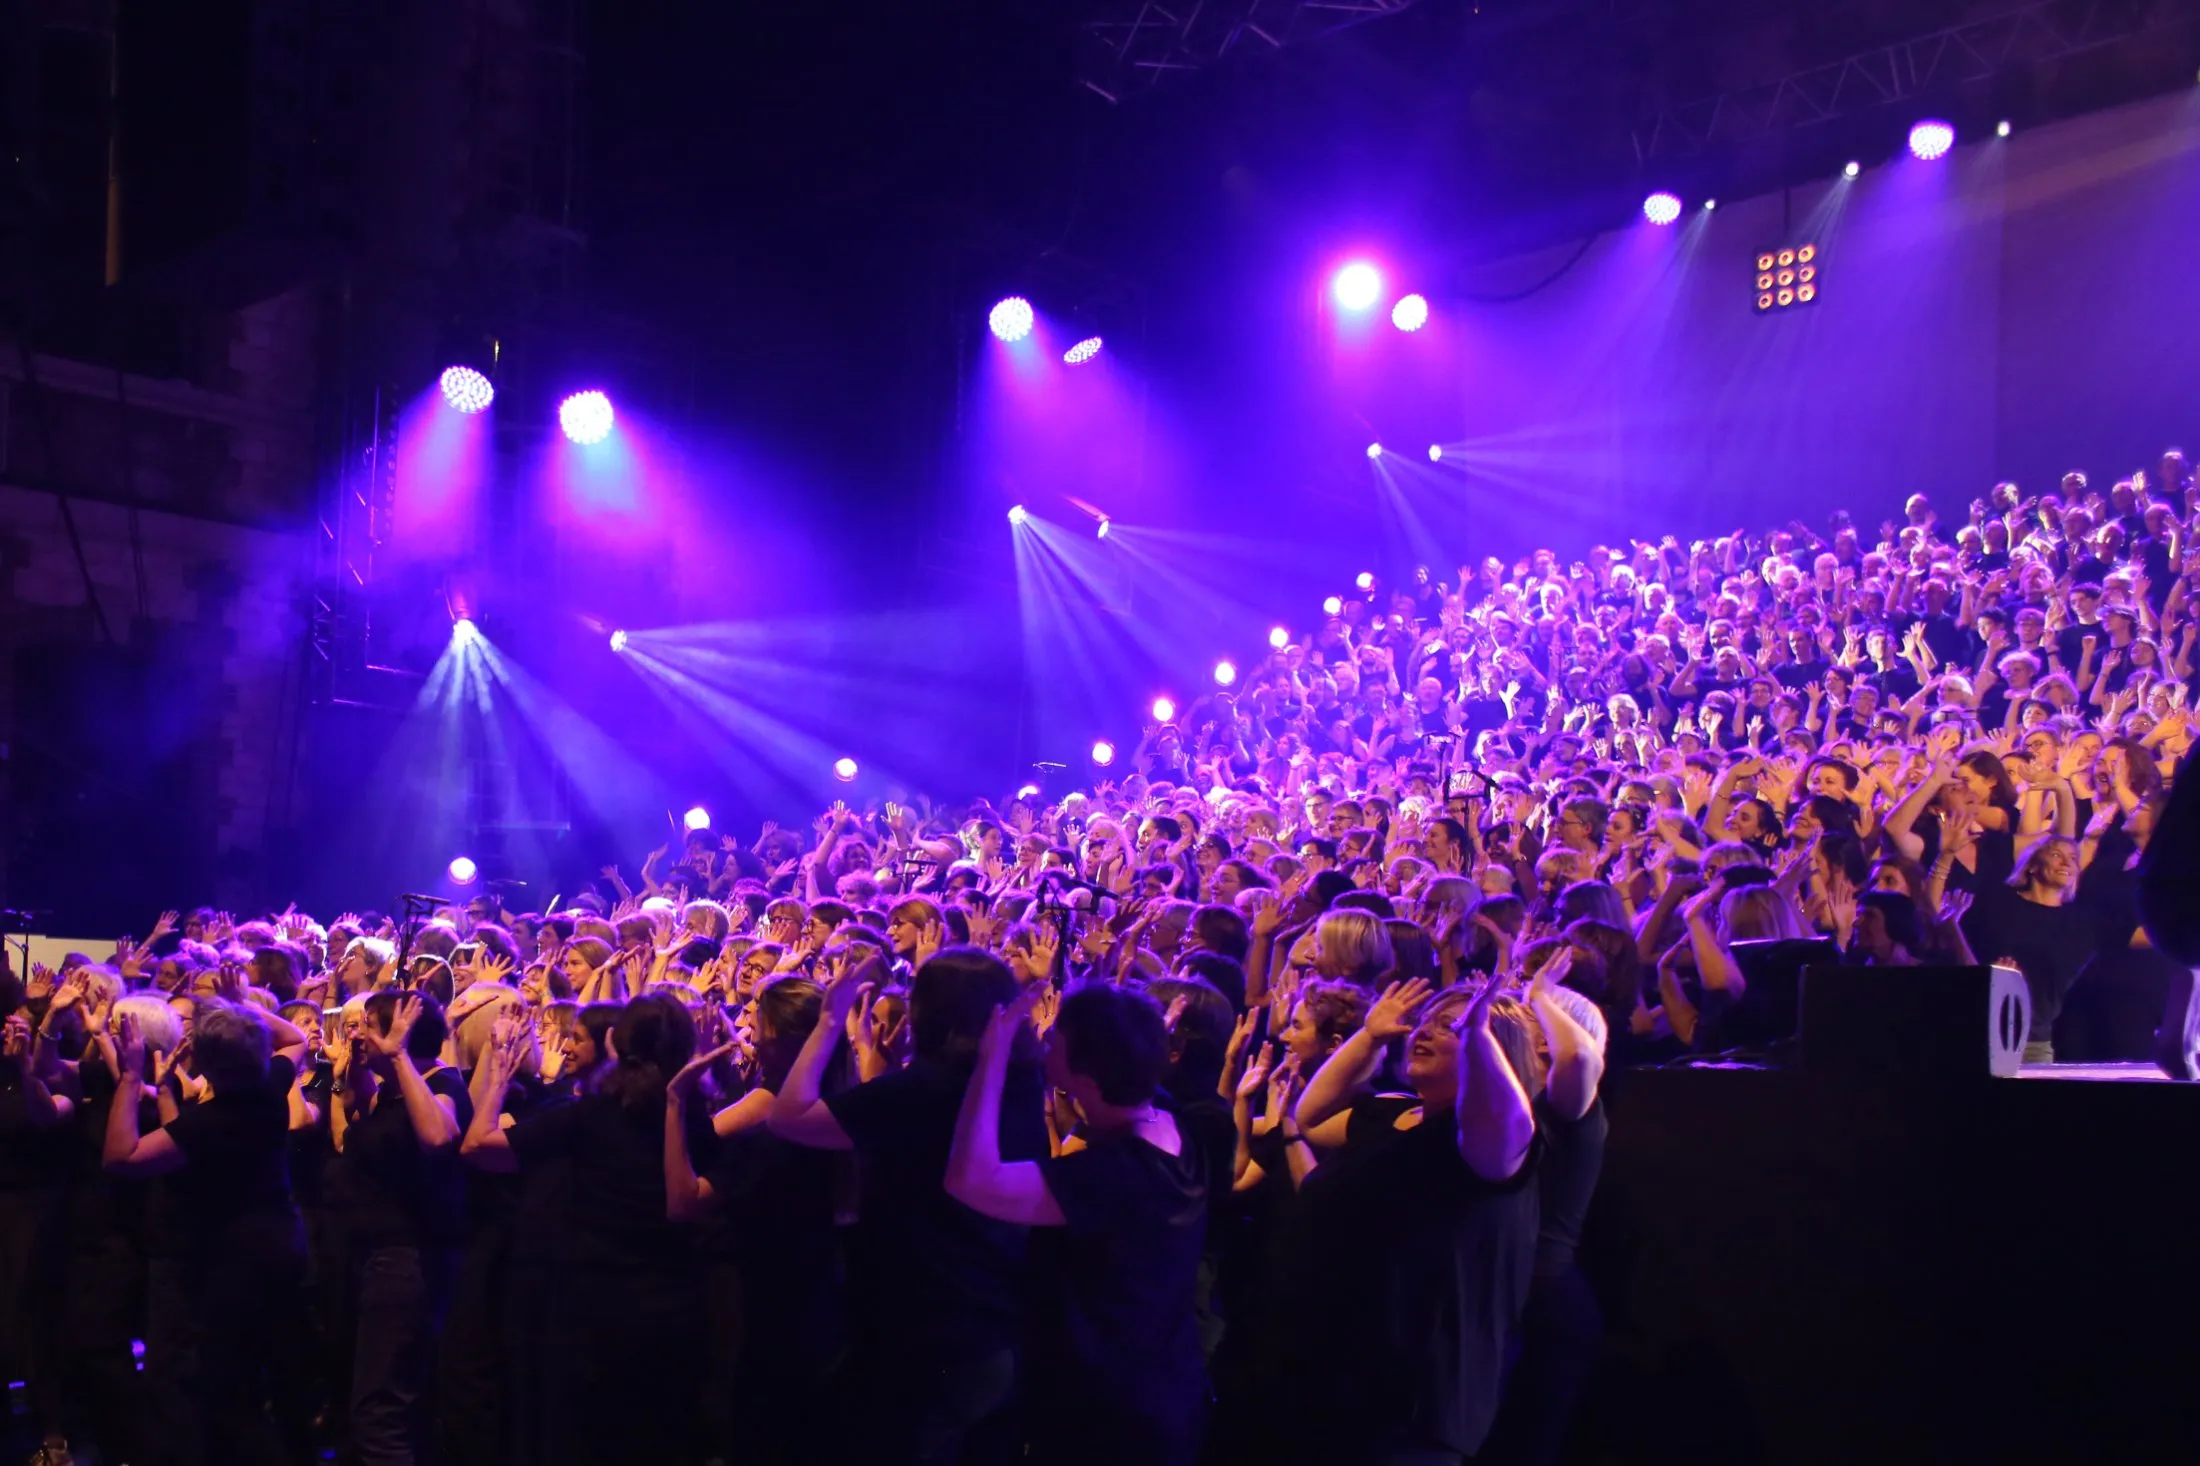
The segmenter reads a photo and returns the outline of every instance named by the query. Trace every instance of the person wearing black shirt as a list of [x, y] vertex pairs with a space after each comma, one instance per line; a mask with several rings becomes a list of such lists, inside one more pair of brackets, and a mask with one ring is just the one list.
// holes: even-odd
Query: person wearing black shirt
[[960, 1108], [945, 1176], [946, 1193], [982, 1215], [1013, 1224], [1060, 1229], [1059, 1312], [1032, 1379], [1033, 1459], [1046, 1463], [1190, 1465], [1200, 1448], [1207, 1397], [1194, 1299], [1205, 1235], [1208, 1164], [1191, 1132], [1155, 1102], [1170, 1046], [1159, 1004], [1143, 993], [1094, 982], [1064, 994], [1046, 1044], [1047, 1080], [1075, 1102], [1082, 1146], [1044, 1159], [1005, 1160], [999, 1143], [1010, 1054], [1045, 983], [1036, 981], [992, 1018]]
[[[2063, 834], [2043, 835], [2015, 859], [2015, 871], [2006, 882], [1982, 880], [1960, 925], [1971, 950], [1986, 962], [2013, 965], [2022, 973], [2031, 996], [2030, 1026], [2024, 1056], [2026, 1063], [2053, 1062], [2052, 1032], [2064, 998], [2081, 969], [2103, 945], [2104, 923], [2101, 912], [2090, 902], [2070, 899], [2081, 871], [2075, 842]], [[1936, 903], [1965, 839], [1945, 838], [1928, 890], [1928, 901]]]
[[[1495, 980], [1429, 997], [1428, 983], [1391, 983], [1370, 1009], [1365, 1025], [1331, 1055], [1298, 1102], [1296, 1122], [1322, 1155], [1289, 1220], [1264, 1324], [1262, 1382], [1244, 1409], [1259, 1459], [1268, 1462], [1460, 1463], [1480, 1449], [1496, 1412], [1507, 1344], [1521, 1316], [1533, 1273], [1539, 1216], [1536, 1119], [1522, 1074], [1533, 1074], [1532, 1042], [1513, 1015], [1494, 1016]], [[1406, 1038], [1408, 1095], [1376, 1094], [1367, 1087], [1390, 1040]]]
[[368, 998], [353, 1027], [334, 1043], [340, 1094], [330, 1116], [336, 1156], [328, 1181], [347, 1209], [354, 1333], [349, 1415], [354, 1451], [362, 1466], [405, 1466], [423, 1455], [428, 1423], [426, 1408], [436, 1343], [448, 1301], [462, 1229], [463, 1183], [455, 1151], [472, 1110], [462, 1078], [439, 1058], [448, 1031], [442, 1008], [432, 995], [384, 990]]
[[[125, 1014], [116, 1044], [117, 1086], [109, 1112], [102, 1160], [110, 1175], [162, 1178], [150, 1291], [146, 1365], [163, 1403], [156, 1421], [163, 1461], [272, 1465], [310, 1460], [310, 1400], [303, 1377], [304, 1237], [290, 1191], [287, 1163], [296, 1044], [276, 1054], [269, 1020], [245, 1007], [208, 999], [199, 1003], [192, 1025], [193, 1063], [208, 1093], [150, 1134], [140, 1131], [146, 1052], [139, 1024]], [[300, 1039], [296, 1029], [280, 1024], [284, 1039]]]
[[[696, 1029], [687, 1008], [672, 993], [652, 992], [628, 1001], [610, 1037], [614, 1058], [592, 1088], [572, 1102], [544, 1107], [503, 1129], [504, 1095], [532, 1038], [520, 1024], [490, 1050], [493, 1067], [460, 1150], [468, 1162], [493, 1172], [559, 1170], [571, 1189], [562, 1204], [566, 1267], [554, 1305], [541, 1311], [530, 1359], [515, 1361], [515, 1373], [528, 1374], [536, 1413], [514, 1453], [523, 1466], [603, 1466], [606, 1462], [685, 1461], [697, 1455], [692, 1405], [699, 1376], [701, 1316], [693, 1291], [691, 1237], [667, 1215], [662, 1155], [667, 1081], [692, 1058]], [[712, 1133], [705, 1117], [688, 1137], [693, 1153], [711, 1154]]]
[[[884, 964], [843, 954], [826, 989], [824, 1010], [773, 1102], [771, 1131], [801, 1146], [855, 1152], [861, 1191], [850, 1257], [850, 1373], [856, 1396], [875, 1403], [836, 1443], [853, 1459], [932, 1463], [1014, 1453], [1007, 1415], [1017, 1382], [1026, 1285], [1027, 1228], [982, 1215], [949, 1196], [942, 1183], [969, 1070], [994, 1009], [1016, 998], [1017, 980], [999, 960], [975, 948], [950, 947], [931, 957], [915, 974], [908, 997], [913, 1056], [909, 1065], [828, 1097], [822, 1090], [862, 984], [884, 981]], [[1032, 1064], [1010, 1068], [997, 1143], [1008, 1160], [1036, 1160], [1049, 1153], [1039, 1076]]]

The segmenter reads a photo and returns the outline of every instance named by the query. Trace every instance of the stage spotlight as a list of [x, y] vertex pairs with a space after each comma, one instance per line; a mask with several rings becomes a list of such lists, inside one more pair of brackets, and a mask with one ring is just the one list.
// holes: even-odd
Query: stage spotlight
[[1375, 266], [1366, 262], [1353, 262], [1339, 270], [1333, 280], [1333, 297], [1339, 306], [1350, 311], [1364, 311], [1375, 304], [1382, 291], [1382, 278]]
[[1363, 591], [1371, 590], [1374, 586], [1375, 578], [1372, 572], [1364, 571], [1358, 574], [1355, 581], [1356, 586]]
[[1861, 163], [1853, 160], [1844, 165], [1843, 176], [1849, 179], [1853, 179], [1859, 176], [1861, 172]]
[[711, 824], [710, 814], [705, 807], [699, 805], [690, 808], [683, 817], [683, 827], [690, 832], [709, 829]]
[[1015, 797], [1019, 799], [1029, 799], [1037, 797], [1041, 791], [1037, 784], [1026, 784], [1019, 788]]
[[1428, 455], [1431, 462], [1440, 462], [1443, 456], [1443, 451], [1441, 445], [1431, 445], [1428, 451]]
[[479, 638], [478, 628], [470, 618], [461, 617], [454, 622], [452, 632], [453, 642], [460, 645], [470, 645]]
[[1395, 304], [1391, 317], [1394, 325], [1399, 330], [1410, 333], [1421, 329], [1429, 320], [1429, 307], [1425, 297], [1419, 294], [1408, 294]]
[[1951, 124], [1938, 120], [1926, 120], [1918, 123], [1910, 130], [1908, 141], [1910, 150], [1916, 158], [1926, 161], [1936, 160], [1946, 155], [1951, 149], [1956, 139], [1955, 130]]
[[1096, 532], [1096, 538], [1104, 540], [1109, 537], [1111, 529], [1111, 521], [1104, 518], [1099, 521]]
[[577, 444], [592, 445], [603, 441], [613, 429], [615, 418], [612, 403], [606, 394], [596, 389], [568, 395], [559, 407], [560, 425], [566, 437]]
[[1173, 721], [1177, 710], [1173, 700], [1165, 696], [1156, 698], [1151, 705], [1150, 711], [1155, 722], [1165, 724]]
[[1643, 212], [1646, 219], [1654, 225], [1662, 226], [1669, 225], [1676, 221], [1682, 212], [1682, 201], [1673, 194], [1661, 191], [1648, 196], [1643, 205]]
[[1092, 747], [1091, 754], [1092, 761], [1096, 766], [1105, 767], [1112, 765], [1116, 755], [1116, 748], [1110, 741], [1103, 739], [1095, 742]]
[[620, 653], [626, 650], [629, 643], [628, 633], [622, 629], [612, 631], [609, 640], [610, 649], [615, 653]]
[[1370, 443], [1366, 451], [1367, 457], [1372, 460], [1380, 458], [1384, 451], [1380, 443]]
[[1703, 207], [1705, 211], [1712, 211], [1716, 209], [1718, 201], [1714, 198], [1704, 200]]
[[1007, 513], [1008, 522], [1013, 526], [1022, 526], [1028, 520], [1028, 513], [1024, 506], [1019, 504], [1011, 507]]
[[2006, 119], [1997, 123], [1996, 130], [1996, 136], [2000, 138], [2006, 138], [2010, 136], [2013, 130], [2012, 123]]
[[1071, 365], [1083, 364], [1097, 356], [1103, 348], [1103, 339], [1097, 335], [1079, 341], [1071, 346], [1064, 354], [1063, 358], [1064, 363]]
[[1290, 634], [1286, 628], [1280, 625], [1271, 629], [1268, 640], [1271, 647], [1277, 650], [1285, 649], [1289, 646]]
[[1033, 309], [1027, 299], [1013, 295], [997, 303], [989, 313], [989, 329], [998, 339], [1007, 343], [1019, 342], [1031, 334], [1035, 319]]
[[448, 876], [453, 883], [460, 886], [472, 885], [478, 875], [478, 866], [474, 860], [464, 855], [459, 855], [451, 860], [447, 868]]
[[858, 764], [853, 758], [844, 756], [834, 762], [833, 773], [836, 779], [842, 782], [852, 782], [858, 775]]
[[1336, 616], [1342, 614], [1343, 604], [1341, 597], [1333, 595], [1326, 598], [1323, 603], [1323, 611], [1330, 616]]
[[494, 386], [484, 374], [470, 366], [454, 365], [442, 371], [439, 381], [440, 389], [447, 403], [461, 413], [470, 414], [478, 413], [491, 405], [494, 398]]
[[1238, 673], [1234, 663], [1226, 659], [1218, 661], [1213, 670], [1213, 677], [1218, 686], [1228, 688], [1236, 682]]

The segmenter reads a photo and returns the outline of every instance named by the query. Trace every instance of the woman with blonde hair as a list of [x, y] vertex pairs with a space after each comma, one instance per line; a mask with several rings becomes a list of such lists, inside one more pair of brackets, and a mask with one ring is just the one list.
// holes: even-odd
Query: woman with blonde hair
[[1349, 982], [1371, 991], [1395, 965], [1392, 941], [1382, 919], [1370, 911], [1348, 908], [1326, 912], [1315, 925], [1315, 970], [1324, 978]]

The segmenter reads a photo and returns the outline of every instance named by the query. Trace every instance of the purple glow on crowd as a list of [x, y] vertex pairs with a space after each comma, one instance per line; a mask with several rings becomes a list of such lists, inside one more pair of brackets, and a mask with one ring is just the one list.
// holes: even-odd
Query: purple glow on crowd
[[1028, 300], [1018, 296], [1011, 296], [997, 303], [989, 313], [988, 322], [991, 333], [1004, 343], [1019, 343], [1031, 334], [1035, 323], [1034, 311]]
[[560, 427], [568, 440], [585, 446], [599, 443], [609, 436], [615, 423], [614, 409], [608, 396], [600, 390], [587, 390], [570, 395], [564, 399], [559, 408]]

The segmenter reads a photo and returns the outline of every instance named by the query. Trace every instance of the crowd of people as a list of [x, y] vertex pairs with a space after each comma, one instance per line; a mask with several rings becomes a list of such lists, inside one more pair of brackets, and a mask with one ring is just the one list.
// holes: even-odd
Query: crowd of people
[[2191, 1078], [2193, 920], [2159, 895], [2196, 867], [2183, 783], [2200, 580], [2192, 474], [2177, 453], [2101, 494], [2073, 473], [2050, 495], [1999, 484], [1951, 526], [1920, 496], [1870, 537], [1848, 522], [1495, 562], [1372, 589], [1126, 754], [1117, 782], [952, 810], [832, 807], [809, 833], [767, 825], [752, 844], [700, 830], [550, 912], [511, 912], [493, 894], [412, 916], [168, 913], [146, 938], [0, 978], [0, 1344], [38, 1466], [72, 1462], [706, 1462], [1545, 1462], [1557, 1459], [1600, 1347], [1600, 1310], [1575, 1257], [1603, 1163], [1605, 1070], [1719, 1053], [1778, 1062], [1794, 1035], [1797, 974], [1810, 964], [2007, 964], [2030, 993], [2029, 1059], [2150, 1060]]

